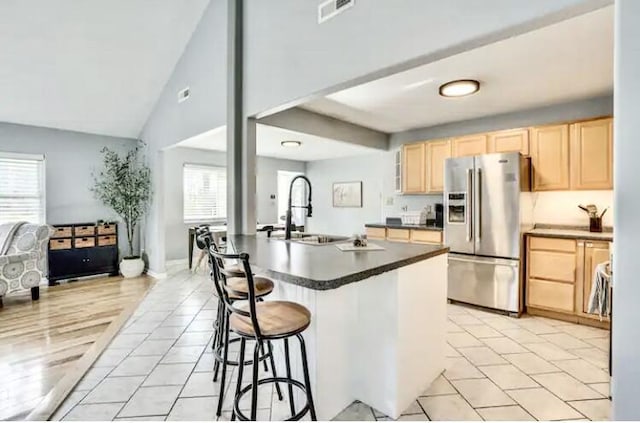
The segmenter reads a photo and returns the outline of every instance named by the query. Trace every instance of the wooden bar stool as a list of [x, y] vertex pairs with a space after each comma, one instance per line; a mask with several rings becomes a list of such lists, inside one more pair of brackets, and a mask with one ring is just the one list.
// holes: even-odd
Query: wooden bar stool
[[[312, 420], [316, 421], [316, 416], [311, 389], [305, 343], [302, 333], [311, 323], [311, 314], [303, 305], [287, 301], [260, 301], [258, 286], [258, 278], [254, 277], [249, 262], [249, 255], [244, 253], [236, 254], [226, 254], [211, 250], [217, 264], [229, 260], [240, 260], [245, 272], [248, 289], [248, 300], [240, 303], [229, 303], [227, 307], [231, 312], [228, 322], [230, 330], [240, 336], [240, 347], [238, 373], [232, 420], [237, 416], [241, 420], [256, 420], [258, 392], [258, 385], [282, 382], [287, 384], [291, 416], [288, 420], [300, 420], [308, 411]], [[273, 377], [258, 379], [258, 364], [261, 352], [260, 345], [265, 341], [269, 347], [269, 351], [272, 355], [271, 340], [284, 340], [286, 377], [279, 377], [274, 373]], [[299, 340], [304, 379], [304, 383], [292, 378], [291, 372], [288, 340], [294, 336]], [[249, 364], [244, 359], [245, 349], [247, 340], [256, 340], [251, 362], [252, 368], [252, 383], [246, 386], [242, 386], [244, 366]], [[308, 402], [296, 413], [293, 395], [293, 386], [305, 393]], [[251, 405], [250, 418], [243, 414], [239, 407], [242, 397], [251, 391]], [[222, 269], [218, 268], [220, 278], [215, 278], [217, 283], [225, 284], [228, 277]]]
[[[217, 407], [217, 416], [221, 416], [225, 389], [227, 365], [238, 366], [240, 361], [230, 360], [228, 356], [228, 346], [232, 343], [241, 341], [241, 338], [229, 339], [229, 328], [230, 306], [237, 301], [246, 301], [249, 297], [248, 281], [245, 277], [245, 272], [236, 265], [228, 266], [228, 261], [216, 259], [211, 253], [219, 250], [209, 229], [202, 228], [197, 237], [197, 242], [203, 244], [205, 249], [208, 253], [212, 279], [214, 283], [214, 296], [218, 297], [217, 317], [214, 323], [214, 335], [212, 345], [215, 360], [213, 381], [217, 381], [219, 370], [221, 370], [220, 383], [220, 388]], [[252, 276], [256, 287], [256, 298], [261, 302], [263, 297], [273, 292], [274, 285], [272, 281], [265, 278]], [[269, 371], [266, 360], [270, 360], [274, 377], [277, 377], [271, 342], [266, 342], [269, 351], [265, 352], [263, 342], [259, 345], [261, 353], [258, 362], [263, 361], [265, 371]], [[276, 389], [279, 399], [283, 398], [279, 385], [276, 383]], [[224, 275], [224, 283], [219, 283], [220, 274]], [[247, 361], [243, 364], [250, 365], [253, 361]]]

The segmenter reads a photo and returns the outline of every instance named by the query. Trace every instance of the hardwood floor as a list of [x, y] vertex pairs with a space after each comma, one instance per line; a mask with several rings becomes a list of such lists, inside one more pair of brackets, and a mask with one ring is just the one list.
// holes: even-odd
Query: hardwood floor
[[0, 386], [0, 420], [24, 419], [47, 398], [46, 408], [56, 407], [52, 403], [57, 401], [61, 391], [70, 390], [85, 372], [78, 365], [85, 354], [94, 356], [84, 358], [88, 368], [101, 351], [97, 351], [98, 344], [106, 344], [101, 338], [115, 334], [124, 321], [122, 314], [132, 311], [153, 284], [153, 279], [146, 277], [125, 280], [119, 277], [113, 277], [79, 281], [51, 287], [41, 287], [40, 301], [31, 302], [30, 290], [4, 297], [4, 307], [0, 309]]

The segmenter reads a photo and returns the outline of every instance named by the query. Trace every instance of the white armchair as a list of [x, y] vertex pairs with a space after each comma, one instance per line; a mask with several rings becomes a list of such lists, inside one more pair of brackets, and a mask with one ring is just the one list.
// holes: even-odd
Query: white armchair
[[[49, 239], [54, 232], [52, 228], [47, 225], [40, 225], [24, 223], [11, 233], [6, 241], [8, 248], [4, 254], [0, 256], [0, 307], [2, 307], [2, 297], [9, 293], [21, 290], [31, 289], [32, 300], [39, 300], [39, 285], [42, 279], [47, 276], [48, 264], [47, 252]], [[3, 228], [0, 224], [0, 234]], [[10, 232], [5, 230], [4, 233]]]

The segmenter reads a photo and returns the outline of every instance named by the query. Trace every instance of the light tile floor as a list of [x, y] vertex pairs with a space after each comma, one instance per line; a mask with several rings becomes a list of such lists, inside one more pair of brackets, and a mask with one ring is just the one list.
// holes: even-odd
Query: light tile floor
[[[457, 305], [449, 304], [448, 308], [447, 363], [445, 372], [410, 406], [399, 420], [567, 420], [576, 419], [607, 420], [610, 414], [608, 363], [608, 331], [537, 317], [512, 318]], [[216, 300], [211, 297], [211, 285], [203, 271], [195, 275], [183, 270], [176, 270], [166, 279], [157, 283], [119, 334], [53, 416], [57, 420], [214, 420], [219, 385], [212, 381], [213, 356], [210, 347], [213, 320], [216, 315]], [[259, 393], [258, 420], [279, 420], [288, 417], [288, 403], [278, 401], [271, 386], [265, 386]], [[357, 401], [339, 414], [334, 420], [391, 420], [376, 410]], [[229, 420], [232, 396], [225, 395], [223, 416], [219, 420]], [[229, 386], [236, 386], [234, 369], [229, 372]]]

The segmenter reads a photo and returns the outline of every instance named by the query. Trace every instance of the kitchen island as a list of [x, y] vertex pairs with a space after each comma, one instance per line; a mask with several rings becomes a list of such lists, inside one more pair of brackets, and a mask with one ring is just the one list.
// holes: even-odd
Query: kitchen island
[[[432, 382], [444, 370], [447, 284], [447, 248], [442, 246], [405, 244], [382, 241], [369, 242], [384, 248], [380, 251], [342, 252], [334, 244], [314, 245], [259, 236], [228, 235], [228, 244], [233, 251], [248, 253], [254, 271], [275, 280], [276, 288], [267, 300], [281, 299], [297, 302], [307, 307], [312, 312], [312, 324], [304, 333], [308, 351], [313, 394], [319, 420], [329, 420], [354, 401], [359, 400], [396, 419]], [[301, 364], [296, 348], [291, 348], [293, 374], [301, 379]], [[283, 355], [275, 352], [279, 372], [284, 372]], [[303, 397], [298, 394], [297, 405], [305, 403]], [[276, 349], [282, 348], [275, 342]]]

